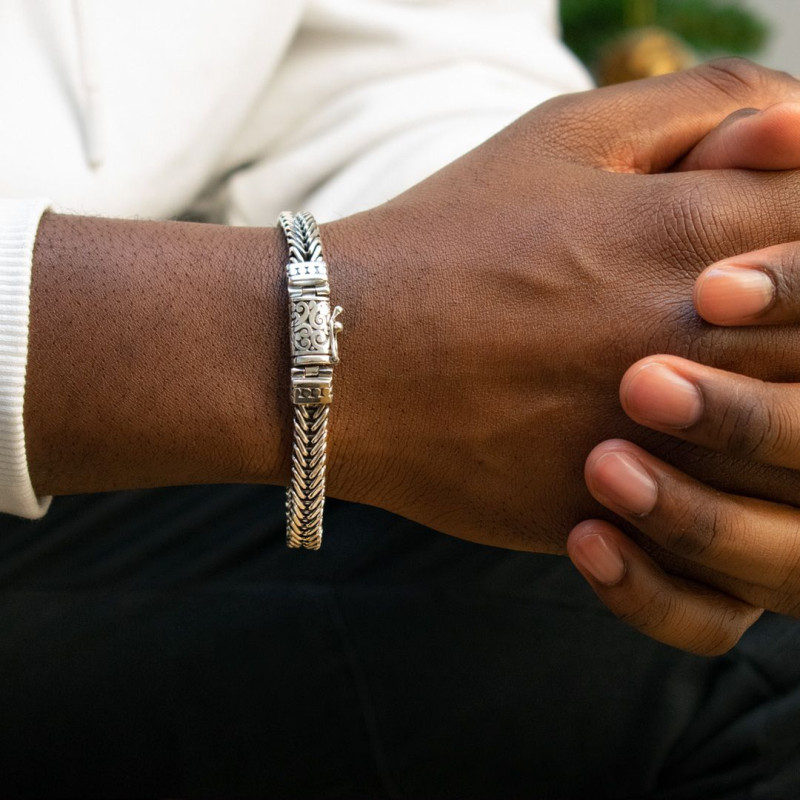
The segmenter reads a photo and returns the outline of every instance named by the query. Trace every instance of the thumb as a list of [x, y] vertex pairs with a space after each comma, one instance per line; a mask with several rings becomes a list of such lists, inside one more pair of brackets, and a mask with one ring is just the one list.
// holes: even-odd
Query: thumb
[[675, 168], [678, 171], [735, 168], [765, 170], [800, 169], [800, 102], [781, 102], [768, 107], [761, 111], [754, 109], [742, 109], [732, 114], [703, 138]]
[[566, 113], [580, 114], [584, 123], [582, 136], [563, 139], [563, 124], [558, 130], [538, 132], [549, 137], [551, 147], [572, 160], [611, 171], [648, 174], [665, 171], [679, 161], [728, 116], [744, 108], [765, 108], [780, 103], [800, 102], [800, 82], [786, 73], [771, 70], [743, 59], [734, 58], [713, 61], [688, 70], [654, 78], [606, 87], [578, 95], [567, 95], [549, 102]]

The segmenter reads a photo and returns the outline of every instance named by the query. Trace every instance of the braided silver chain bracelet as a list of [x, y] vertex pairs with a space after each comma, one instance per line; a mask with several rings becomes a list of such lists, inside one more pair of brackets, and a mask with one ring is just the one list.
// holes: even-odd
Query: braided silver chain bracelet
[[329, 405], [332, 400], [333, 365], [339, 362], [336, 336], [343, 326], [336, 320], [342, 310], [338, 305], [331, 311], [327, 265], [323, 257], [321, 241], [316, 221], [310, 213], [294, 214], [282, 212], [277, 222], [285, 234], [289, 252], [289, 260], [286, 266], [291, 323], [291, 397], [294, 408], [294, 433], [290, 484], [287, 491], [287, 545], [292, 548], [319, 549], [322, 541], [322, 523], [325, 492], [326, 447]]

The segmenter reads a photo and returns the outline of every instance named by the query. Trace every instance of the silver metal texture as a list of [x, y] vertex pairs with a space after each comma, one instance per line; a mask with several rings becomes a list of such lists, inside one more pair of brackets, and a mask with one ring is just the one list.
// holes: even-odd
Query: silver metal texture
[[324, 501], [328, 412], [332, 397], [333, 365], [339, 361], [337, 335], [343, 326], [336, 320], [342, 310], [339, 306], [331, 310], [327, 265], [323, 257], [321, 240], [316, 222], [310, 212], [294, 215], [284, 211], [277, 220], [285, 235], [289, 251], [289, 261], [286, 267], [291, 323], [290, 328], [291, 368], [291, 397], [294, 409], [291, 479], [287, 492], [287, 545], [292, 548], [319, 549], [322, 541], [322, 525]]

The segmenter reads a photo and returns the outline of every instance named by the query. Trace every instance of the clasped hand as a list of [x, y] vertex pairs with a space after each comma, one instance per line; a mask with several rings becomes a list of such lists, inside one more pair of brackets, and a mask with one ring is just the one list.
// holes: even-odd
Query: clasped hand
[[[567, 543], [570, 556], [607, 606], [626, 622], [661, 641], [708, 656], [728, 651], [766, 609], [800, 618], [800, 508], [744, 495], [726, 493], [695, 479], [625, 440], [609, 440], [595, 447], [586, 461], [586, 483], [595, 498], [626, 521], [631, 538], [610, 522], [594, 519], [575, 526]], [[620, 403], [627, 414], [639, 424], [753, 463], [785, 468], [787, 485], [796, 487], [800, 458], [800, 384], [765, 382], [667, 355], [645, 357], [625, 372], [620, 387]], [[792, 242], [722, 260], [703, 271], [694, 285], [694, 307], [700, 318], [720, 326], [793, 325], [800, 322], [800, 246]], [[756, 113], [737, 113], [705, 138], [681, 164], [690, 169], [738, 167], [778, 169], [800, 167], [800, 104], [783, 102]]]
[[[800, 610], [800, 512], [785, 505], [800, 501], [800, 435], [793, 389], [761, 382], [789, 380], [799, 373], [800, 339], [788, 325], [740, 328], [741, 323], [792, 321], [792, 246], [752, 253], [800, 237], [800, 174], [788, 169], [800, 163], [785, 122], [797, 118], [800, 84], [788, 76], [739, 61], [723, 61], [662, 78], [557, 98], [531, 112], [481, 146], [384, 206], [326, 227], [325, 238], [340, 287], [360, 312], [341, 373], [330, 477], [331, 493], [380, 506], [461, 538], [522, 550], [570, 554], [609, 608], [653, 637], [703, 654], [729, 649], [765, 607], [793, 614]], [[736, 281], [746, 263], [757, 267], [760, 275]], [[747, 108], [772, 110], [750, 116]]]

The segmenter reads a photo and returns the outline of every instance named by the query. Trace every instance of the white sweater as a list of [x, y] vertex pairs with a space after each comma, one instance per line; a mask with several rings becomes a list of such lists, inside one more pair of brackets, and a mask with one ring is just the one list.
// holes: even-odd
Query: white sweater
[[213, 221], [244, 225], [272, 225], [282, 209], [311, 210], [321, 219], [335, 218], [383, 202], [472, 147], [548, 96], [589, 87], [587, 76], [558, 40], [555, 3], [545, 0], [201, 0], [0, 0], [0, 196], [14, 199], [0, 200], [0, 510], [34, 519], [46, 512], [49, 498], [36, 498], [26, 464], [23, 413], [31, 259], [38, 221], [49, 197], [56, 211], [161, 218], [190, 213]]

